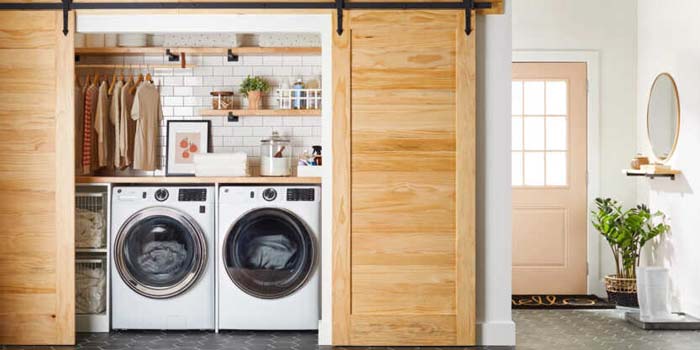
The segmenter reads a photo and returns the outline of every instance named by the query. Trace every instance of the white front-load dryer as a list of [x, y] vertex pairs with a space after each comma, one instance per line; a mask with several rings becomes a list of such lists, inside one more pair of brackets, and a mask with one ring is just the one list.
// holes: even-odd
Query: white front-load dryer
[[213, 187], [140, 187], [121, 186], [113, 188], [111, 240], [112, 248], [111, 270], [112, 288], [112, 329], [160, 329], [167, 330], [190, 329], [215, 329], [215, 270], [214, 257], [215, 237], [215, 191]]
[[219, 190], [219, 232], [217, 237], [219, 278], [219, 329], [258, 330], [304, 330], [317, 329], [320, 316], [320, 273], [319, 268], [321, 189], [317, 186], [222, 186]]

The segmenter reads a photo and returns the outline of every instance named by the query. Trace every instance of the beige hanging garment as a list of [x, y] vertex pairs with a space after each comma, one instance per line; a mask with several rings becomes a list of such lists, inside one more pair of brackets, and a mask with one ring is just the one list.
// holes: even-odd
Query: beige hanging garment
[[97, 109], [95, 119], [95, 131], [97, 134], [97, 143], [98, 167], [104, 167], [111, 166], [113, 163], [111, 156], [113, 137], [113, 128], [110, 128], [109, 117], [109, 108], [110, 104], [108, 92], [109, 85], [106, 81], [102, 81], [99, 88], [98, 93]]
[[120, 118], [119, 127], [119, 154], [124, 160], [124, 168], [132, 164], [133, 156], [134, 135], [136, 127], [136, 121], [131, 118], [131, 113], [134, 97], [135, 96], [131, 93], [134, 83], [132, 78], [122, 87], [121, 98]]
[[158, 163], [157, 159], [160, 124], [162, 117], [162, 110], [160, 100], [160, 95], [158, 89], [151, 82], [143, 82], [138, 88], [135, 95], [131, 113], [131, 118], [137, 121], [134, 146], [134, 153], [133, 168], [139, 170], [152, 171], [158, 169]]
[[120, 125], [121, 97], [123, 84], [122, 80], [118, 80], [113, 87], [111, 103], [109, 113], [109, 118], [111, 123], [114, 136], [113, 151], [114, 168], [121, 169], [125, 165], [124, 158], [120, 156], [120, 136], [119, 138]]

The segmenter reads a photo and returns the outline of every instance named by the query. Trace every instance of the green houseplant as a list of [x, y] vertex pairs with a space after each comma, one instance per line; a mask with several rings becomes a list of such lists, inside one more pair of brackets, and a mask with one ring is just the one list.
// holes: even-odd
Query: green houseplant
[[248, 101], [248, 109], [260, 109], [262, 100], [262, 95], [270, 90], [270, 84], [262, 78], [257, 76], [253, 77], [247, 76], [242, 83], [240, 87], [240, 93], [247, 97]]
[[608, 198], [596, 198], [595, 202], [597, 209], [592, 212], [592, 224], [607, 241], [611, 249], [616, 267], [616, 274], [605, 276], [606, 288], [610, 301], [623, 306], [637, 306], [636, 269], [640, 261], [641, 250], [647, 242], [669, 230], [670, 226], [666, 224], [665, 215], [659, 211], [652, 213], [647, 206], [642, 205], [626, 210], [615, 200]]

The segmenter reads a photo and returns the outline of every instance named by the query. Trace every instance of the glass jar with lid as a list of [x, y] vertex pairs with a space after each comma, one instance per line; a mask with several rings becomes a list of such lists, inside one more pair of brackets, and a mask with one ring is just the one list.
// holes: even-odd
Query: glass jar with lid
[[271, 138], [261, 140], [261, 153], [260, 176], [291, 176], [291, 153], [290, 140], [282, 138], [277, 131], [273, 131]]
[[233, 109], [233, 103], [234, 91], [212, 91], [210, 94], [213, 96], [212, 101], [212, 108], [216, 110], [222, 110]]

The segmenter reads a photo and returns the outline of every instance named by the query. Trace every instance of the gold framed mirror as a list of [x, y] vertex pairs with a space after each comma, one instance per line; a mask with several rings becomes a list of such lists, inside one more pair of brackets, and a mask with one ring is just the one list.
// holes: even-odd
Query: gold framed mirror
[[678, 90], [675, 81], [671, 75], [667, 73], [661, 73], [655, 78], [650, 91], [647, 109], [647, 135], [652, 154], [656, 159], [656, 161], [664, 163], [671, 157], [675, 150], [678, 141], [680, 125], [680, 104]]

